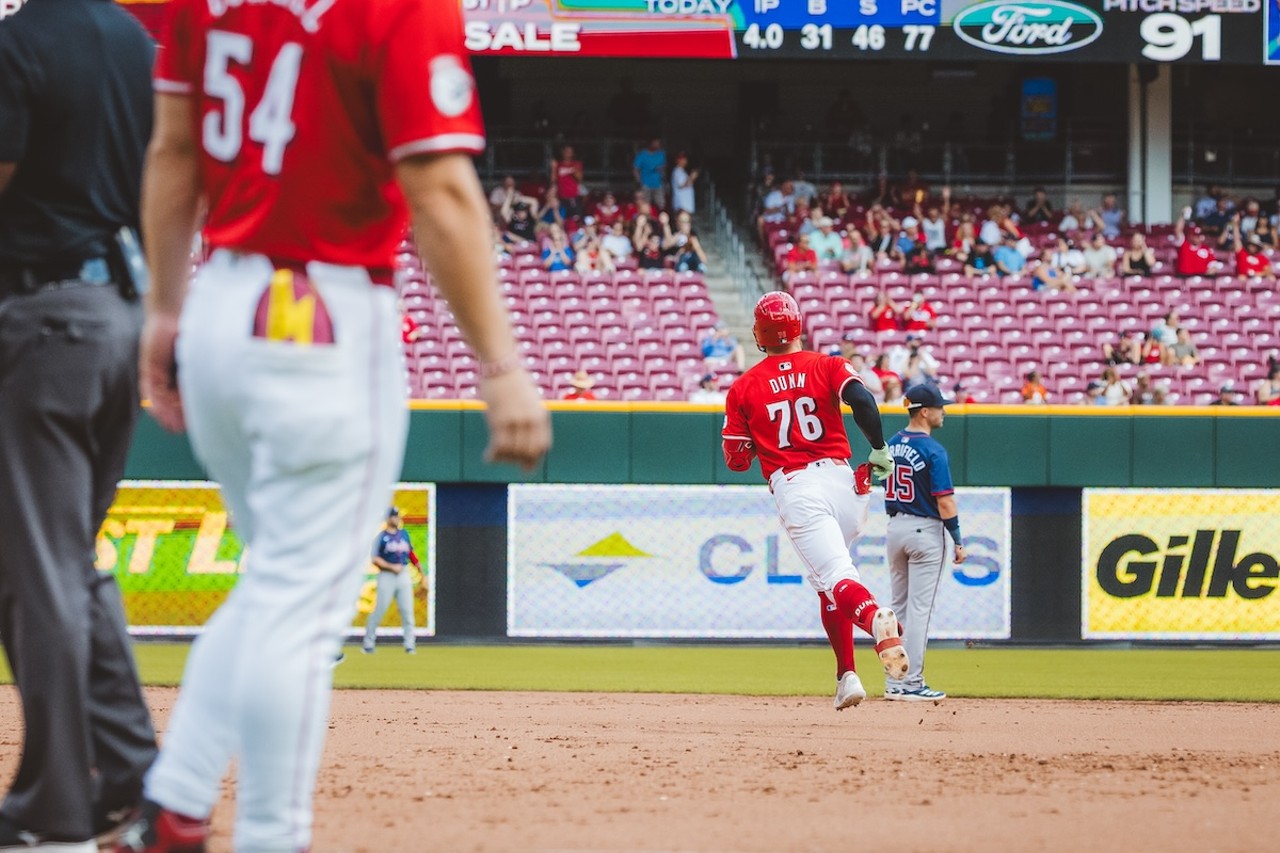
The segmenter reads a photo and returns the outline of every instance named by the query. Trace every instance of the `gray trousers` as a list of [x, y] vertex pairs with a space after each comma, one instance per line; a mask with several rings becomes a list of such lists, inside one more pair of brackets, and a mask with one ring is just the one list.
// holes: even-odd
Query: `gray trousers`
[[138, 800], [143, 776], [156, 755], [154, 730], [138, 681], [118, 588], [113, 577], [95, 571], [95, 539], [122, 475], [138, 410], [137, 363], [141, 308], [122, 299], [114, 286], [85, 286], [0, 298], [0, 634], [21, 698], [26, 727], [21, 764], [0, 811], [21, 828], [72, 841], [91, 838], [97, 816]]
[[950, 552], [950, 537], [940, 520], [901, 514], [890, 518], [888, 522], [887, 549], [891, 586], [891, 605], [904, 628], [903, 643], [909, 659], [909, 668], [906, 677], [900, 680], [886, 678], [886, 687], [918, 688], [925, 683], [923, 673], [929, 623], [936, 596]]
[[394, 599], [399, 611], [404, 634], [404, 648], [413, 650], [416, 644], [414, 614], [413, 585], [408, 564], [399, 573], [383, 570], [379, 571], [377, 579], [376, 604], [367, 620], [363, 645], [365, 649], [372, 650], [376, 642], [376, 630]]

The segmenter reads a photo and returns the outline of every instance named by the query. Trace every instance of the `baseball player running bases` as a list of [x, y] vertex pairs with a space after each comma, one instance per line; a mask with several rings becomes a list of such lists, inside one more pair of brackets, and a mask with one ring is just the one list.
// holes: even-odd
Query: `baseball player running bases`
[[[806, 579], [819, 596], [821, 620], [836, 658], [837, 687], [833, 706], [838, 710], [858, 705], [867, 695], [854, 666], [854, 625], [875, 638], [875, 648], [888, 678], [902, 679], [910, 668], [894, 610], [880, 606], [862, 583], [849, 549], [863, 530], [868, 512], [872, 470], [885, 477], [893, 470], [876, 401], [845, 359], [802, 350], [802, 317], [792, 296], [776, 291], [763, 295], [754, 308], [755, 343], [768, 356], [741, 376], [729, 389], [722, 437], [725, 462], [731, 470], [746, 471], [757, 457], [784, 527], [805, 568]], [[855, 422], [872, 448], [868, 464], [850, 468], [851, 449], [840, 410], [841, 400], [851, 405]]]
[[923, 672], [929, 621], [948, 557], [957, 565], [966, 560], [946, 449], [930, 433], [944, 424], [944, 406], [950, 404], [933, 385], [915, 386], [906, 396], [910, 422], [889, 441], [889, 452], [893, 460], [893, 473], [887, 480], [885, 506], [889, 516], [887, 546], [893, 606], [906, 628], [905, 642], [910, 663], [906, 676], [887, 679], [885, 699], [899, 701], [940, 701], [947, 695], [926, 685]]

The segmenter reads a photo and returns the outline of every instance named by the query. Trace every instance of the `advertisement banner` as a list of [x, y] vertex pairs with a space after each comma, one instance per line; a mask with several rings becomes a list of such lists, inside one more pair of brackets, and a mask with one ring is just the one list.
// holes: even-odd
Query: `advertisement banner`
[[[245, 566], [246, 551], [231, 524], [216, 484], [206, 482], [124, 481], [97, 537], [97, 569], [114, 574], [122, 593], [131, 634], [194, 636], [225, 599]], [[426, 590], [419, 586], [415, 599], [416, 634], [429, 637], [435, 634], [435, 490], [432, 484], [399, 485], [393, 498], [427, 578]], [[369, 563], [349, 635], [361, 634], [365, 619], [374, 607], [377, 570]], [[392, 606], [378, 634], [399, 636], [401, 632], [398, 612]], [[371, 553], [377, 526], [368, 532]], [[416, 584], [422, 579], [412, 567]]]
[[[818, 639], [825, 636], [820, 624], [817, 595], [803, 579], [800, 561], [779, 522], [772, 497], [765, 486], [695, 486], [549, 485], [512, 485], [509, 491], [508, 635], [518, 637], [600, 637]], [[934, 638], [1008, 638], [1010, 634], [1010, 491], [993, 489], [960, 489], [957, 494], [970, 556], [966, 564], [946, 567], [928, 634]], [[852, 551], [864, 584], [885, 604], [890, 593], [885, 551], [887, 525], [882, 492], [873, 492], [867, 529]]]
[[1086, 639], [1225, 640], [1280, 640], [1280, 491], [1228, 490], [1124, 490], [1086, 489], [1083, 506], [1082, 636]]

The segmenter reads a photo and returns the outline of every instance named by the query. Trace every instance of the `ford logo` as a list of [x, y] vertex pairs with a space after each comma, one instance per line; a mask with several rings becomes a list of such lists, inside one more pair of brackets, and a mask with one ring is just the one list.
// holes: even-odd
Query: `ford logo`
[[1093, 10], [1062, 0], [990, 0], [966, 8], [953, 20], [953, 31], [963, 40], [983, 50], [1014, 55], [1035, 55], [1068, 52], [1085, 46], [1098, 39], [1104, 26], [1101, 18]]

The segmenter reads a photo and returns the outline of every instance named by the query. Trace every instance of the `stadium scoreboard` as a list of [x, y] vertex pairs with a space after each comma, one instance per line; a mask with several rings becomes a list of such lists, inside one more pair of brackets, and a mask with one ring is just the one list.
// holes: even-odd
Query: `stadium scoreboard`
[[1280, 64], [1280, 0], [771, 0], [460, 0], [466, 21], [466, 45], [473, 54], [699, 58], [927, 59], [944, 61], [1030, 60], [1138, 63]]

